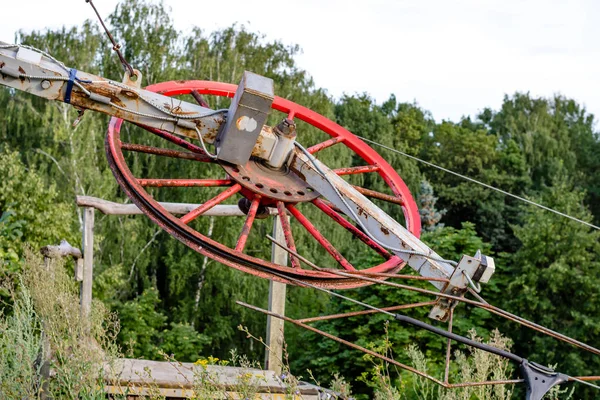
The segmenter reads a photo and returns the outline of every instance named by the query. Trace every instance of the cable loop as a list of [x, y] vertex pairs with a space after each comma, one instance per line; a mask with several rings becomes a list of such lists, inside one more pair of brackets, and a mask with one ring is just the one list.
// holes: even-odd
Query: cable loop
[[481, 291], [481, 287], [480, 283], [475, 283], [471, 278], [466, 271], [463, 270], [462, 272], [463, 274], [466, 278], [468, 282], [471, 287], [476, 293], [480, 293]]

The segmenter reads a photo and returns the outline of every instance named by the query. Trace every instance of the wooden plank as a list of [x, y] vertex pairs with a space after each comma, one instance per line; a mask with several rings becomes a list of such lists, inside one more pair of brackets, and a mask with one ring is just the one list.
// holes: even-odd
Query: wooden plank
[[[77, 196], [76, 201], [77, 205], [81, 207], [94, 207], [104, 214], [111, 215], [140, 215], [144, 213], [134, 204], [125, 204], [113, 202], [102, 199], [89, 196]], [[246, 216], [237, 205], [217, 205], [203, 214], [203, 216]], [[169, 212], [175, 215], [184, 215], [200, 206], [201, 204], [178, 203], [160, 202], [159, 204]], [[274, 215], [278, 212], [272, 208], [268, 208], [269, 212]]]
[[[177, 399], [198, 398], [194, 391], [190, 389], [170, 388], [130, 387], [125, 387], [106, 385], [105, 390], [106, 394], [123, 395], [134, 397], [148, 397], [153, 398], [160, 396], [169, 399]], [[291, 399], [296, 400], [320, 400], [326, 397], [317, 394], [309, 395], [307, 394], [291, 396], [283, 393], [259, 393], [253, 400], [287, 400]], [[238, 392], [224, 391], [225, 392], [215, 394], [213, 399], [234, 400], [234, 399], [245, 400], [246, 398], [244, 394]]]
[[[206, 371], [211, 380], [219, 387], [217, 394], [227, 398], [238, 399], [237, 389], [242, 382], [254, 382], [259, 389], [261, 399], [285, 399], [286, 388], [273, 371], [265, 371], [258, 369], [211, 365], [204, 366], [191, 363], [166, 362], [131, 359], [118, 359], [111, 363], [104, 363], [106, 389], [108, 393], [137, 395], [141, 396], [159, 392], [166, 397], [179, 398], [187, 398], [194, 397], [194, 389], [203, 383], [199, 378], [200, 372]], [[301, 383], [297, 389], [299, 395], [298, 399], [318, 399], [320, 388], [306, 383]], [[230, 394], [230, 397], [225, 397], [225, 393]]]

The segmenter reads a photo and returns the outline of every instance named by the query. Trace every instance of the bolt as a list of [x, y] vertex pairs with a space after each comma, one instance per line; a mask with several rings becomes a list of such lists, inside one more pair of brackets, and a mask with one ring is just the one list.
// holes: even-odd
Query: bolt
[[275, 129], [277, 134], [278, 133], [283, 136], [290, 137], [295, 137], [296, 135], [296, 126], [293, 120], [285, 118], [284, 120], [277, 125]]
[[48, 80], [42, 80], [41, 85], [42, 89], [46, 90], [50, 88], [51, 86], [51, 82]]

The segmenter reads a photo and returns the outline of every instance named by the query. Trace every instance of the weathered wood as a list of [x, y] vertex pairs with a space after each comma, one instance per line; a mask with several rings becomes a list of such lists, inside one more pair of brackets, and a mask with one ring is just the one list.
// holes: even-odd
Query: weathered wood
[[93, 271], [93, 250], [94, 228], [94, 221], [95, 211], [93, 207], [86, 207], [84, 210], [84, 214], [83, 245], [83, 253], [84, 259], [83, 274], [80, 292], [80, 299], [81, 313], [84, 318], [88, 317], [91, 309], [92, 297]]
[[[83, 207], [92, 207], [97, 209], [104, 214], [111, 215], [138, 215], [144, 213], [134, 204], [125, 204], [113, 202], [102, 199], [89, 196], [77, 196], [76, 201], [78, 206]], [[218, 205], [203, 213], [203, 216], [245, 216], [246, 214], [241, 211], [237, 205]], [[184, 215], [200, 206], [200, 204], [178, 203], [161, 202], [159, 204], [172, 214], [179, 214]], [[276, 209], [268, 208], [269, 212], [273, 215], [277, 213]]]
[[[194, 389], [202, 385], [201, 373], [206, 373], [206, 377], [213, 384], [217, 386], [214, 398], [227, 398], [236, 399], [241, 398], [236, 391], [242, 382], [251, 382], [259, 388], [260, 399], [285, 399], [286, 388], [274, 372], [250, 368], [210, 365], [205, 366], [189, 363], [169, 362], [129, 359], [119, 359], [113, 362], [104, 364], [106, 392], [110, 394], [125, 394], [141, 396], [159, 393], [167, 398], [189, 398], [194, 397]], [[319, 398], [319, 393], [328, 391], [316, 386], [301, 382], [297, 388], [297, 399], [315, 400]]]
[[[267, 350], [265, 356], [265, 369], [273, 371], [278, 375], [281, 375], [283, 368], [284, 325], [284, 321], [279, 319], [267, 316], [267, 331], [266, 338]], [[286, 285], [282, 283], [271, 280], [269, 288], [269, 311], [285, 316], [286, 289]], [[271, 260], [274, 264], [287, 265], [288, 259], [288, 253], [280, 247], [273, 244]], [[273, 232], [273, 237], [279, 242], [284, 242], [285, 238], [280, 218], [276, 216], [274, 221]]]
[[80, 249], [76, 248], [71, 245], [67, 241], [63, 239], [59, 245], [49, 245], [45, 246], [40, 249], [41, 254], [49, 258], [59, 258], [69, 256], [71, 256], [76, 259], [82, 258], [82, 253]]
[[44, 258], [46, 268], [49, 268], [49, 260], [59, 258], [70, 256], [75, 260], [76, 264], [74, 269], [75, 275], [75, 280], [79, 282], [83, 281], [83, 256], [81, 250], [72, 246], [64, 238], [59, 245], [48, 245], [41, 248], [40, 251]]

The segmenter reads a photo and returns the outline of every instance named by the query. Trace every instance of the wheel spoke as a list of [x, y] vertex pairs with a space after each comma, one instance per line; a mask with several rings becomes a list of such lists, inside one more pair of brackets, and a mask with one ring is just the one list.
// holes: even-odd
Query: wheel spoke
[[210, 209], [232, 196], [241, 190], [241, 184], [235, 184], [229, 188], [201, 205], [183, 216], [179, 219], [185, 224], [187, 224]]
[[201, 147], [187, 141], [173, 134], [154, 128], [143, 125], [137, 125], [148, 131], [168, 141], [186, 149], [195, 153], [200, 154], [205, 154], [204, 150]]
[[231, 186], [233, 183], [233, 181], [228, 179], [138, 179], [139, 184], [144, 187], [216, 187]]
[[290, 212], [304, 227], [331, 256], [345, 269], [350, 271], [354, 271], [356, 270], [341, 254], [319, 231], [299, 210], [292, 205], [288, 205], [287, 208]]
[[192, 90], [194, 91], [191, 91], [191, 94], [195, 99], [201, 107], [210, 108], [209, 104], [206, 101], [200, 92], [196, 90]]
[[307, 150], [309, 153], [314, 154], [322, 150], [344, 141], [344, 138], [340, 137], [334, 137], [323, 142], [310, 147]]
[[336, 212], [342, 214], [344, 214], [344, 212], [339, 208], [330, 202], [322, 199], [321, 201], [326, 205]]
[[341, 168], [333, 170], [338, 176], [344, 175], [359, 174], [365, 173], [376, 172], [380, 170], [379, 166], [375, 165], [367, 165], [365, 166], [359, 166], [355, 167]]
[[[287, 246], [289, 248], [295, 252], [297, 252], [294, 239], [292, 233], [291, 226], [289, 222], [288, 217], [285, 206], [283, 202], [279, 201], [277, 205], [278, 214], [281, 222], [282, 228]], [[301, 264], [297, 257], [290, 255], [291, 263], [294, 268], [301, 268]]]
[[258, 194], [253, 200], [250, 207], [243, 227], [239, 237], [236, 245], [235, 250], [241, 252], [243, 251], [252, 227], [253, 223], [255, 219], [260, 202], [261, 198]]
[[214, 163], [215, 161], [208, 156], [196, 153], [179, 151], [175, 150], [154, 147], [136, 144], [128, 143], [121, 143], [121, 149], [126, 151], [130, 151], [149, 154], [168, 157], [175, 158], [191, 160]]
[[395, 204], [404, 205], [404, 201], [401, 198], [386, 194], [372, 190], [357, 186], [352, 186], [355, 190], [367, 197], [374, 198]]
[[380, 245], [374, 241], [367, 235], [365, 233], [349, 222], [320, 199], [315, 199], [312, 203], [335, 221], [354, 235], [385, 258], [388, 259], [392, 257], [390, 253]]

